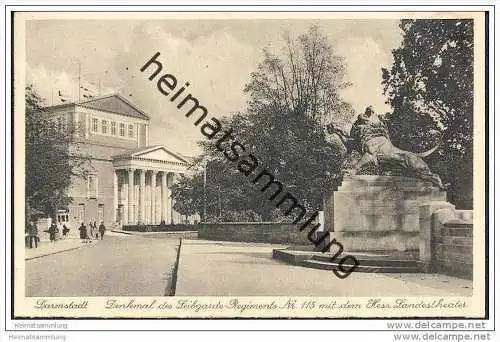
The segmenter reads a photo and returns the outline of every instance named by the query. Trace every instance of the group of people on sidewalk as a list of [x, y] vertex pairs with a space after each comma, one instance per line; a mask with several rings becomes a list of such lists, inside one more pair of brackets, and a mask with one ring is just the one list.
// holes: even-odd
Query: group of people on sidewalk
[[80, 239], [85, 243], [91, 242], [93, 238], [94, 239], [98, 240], [100, 235], [100, 239], [103, 240], [104, 234], [106, 230], [106, 228], [103, 222], [102, 221], [98, 228], [97, 225], [95, 221], [89, 223], [89, 227], [85, 226], [84, 222], [82, 222], [79, 228], [80, 234]]
[[[84, 242], [91, 242], [92, 239], [98, 240], [100, 235], [100, 239], [103, 240], [106, 228], [102, 221], [98, 228], [95, 221], [89, 223], [88, 229], [83, 222], [79, 228], [80, 234], [80, 239]], [[32, 218], [28, 223], [25, 230], [26, 246], [30, 248], [38, 248], [40, 241], [40, 239], [37, 225]], [[49, 233], [49, 238], [51, 243], [55, 243], [58, 238], [58, 234], [60, 230], [54, 220], [53, 220], [49, 228], [45, 232]], [[70, 230], [65, 224], [63, 224], [62, 231], [62, 236], [66, 236]]]
[[[27, 225], [26, 230], [26, 234], [27, 244], [29, 248], [33, 248], [33, 243], [36, 249], [40, 241], [38, 230], [36, 223], [31, 219]], [[51, 225], [45, 232], [49, 232], [49, 238], [51, 243], [55, 243], [57, 239], [57, 235], [60, 231], [55, 222], [56, 221], [52, 221]], [[68, 234], [69, 230], [65, 224], [63, 224], [62, 231], [63, 236], [66, 236]]]

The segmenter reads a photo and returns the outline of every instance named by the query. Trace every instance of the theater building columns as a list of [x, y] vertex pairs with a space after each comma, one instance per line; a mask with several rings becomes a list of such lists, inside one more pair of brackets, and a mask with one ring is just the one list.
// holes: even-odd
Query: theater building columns
[[[172, 179], [173, 181], [175, 172], [151, 170], [128, 168], [130, 169], [118, 169], [114, 170], [117, 180], [116, 185], [117, 189], [114, 193], [113, 203], [117, 203], [117, 220], [121, 219], [122, 224], [158, 224], [163, 221], [168, 224], [171, 223], [172, 213], [172, 201], [170, 197], [171, 193]], [[120, 213], [120, 208], [127, 208]]]
[[160, 145], [146, 150], [115, 156], [113, 160], [113, 204], [116, 210], [115, 221], [124, 225], [131, 225], [142, 224], [151, 225], [160, 224], [163, 220], [166, 224], [177, 223], [179, 216], [174, 213], [171, 195], [171, 188], [176, 179], [177, 175], [186, 173], [191, 165], [184, 158], [167, 150]]

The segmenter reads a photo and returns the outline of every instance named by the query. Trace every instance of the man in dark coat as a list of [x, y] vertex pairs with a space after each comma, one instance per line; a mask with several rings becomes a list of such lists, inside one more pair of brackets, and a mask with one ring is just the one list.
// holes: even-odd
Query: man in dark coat
[[59, 231], [55, 222], [53, 221], [50, 226], [48, 231], [49, 233], [49, 235], [50, 241], [55, 243], [56, 239], [56, 235], [58, 232]]
[[82, 222], [79, 228], [80, 236], [80, 240], [81, 238], [82, 242], [86, 242], [87, 236], [87, 229], [83, 222]]
[[102, 241], [103, 239], [103, 237], [106, 229], [102, 221], [101, 222], [101, 223], [99, 227], [99, 231], [101, 238]]
[[29, 238], [29, 247], [32, 248], [33, 248], [33, 241], [35, 241], [35, 248], [37, 248], [38, 244], [38, 230], [36, 224], [31, 220], [28, 225], [27, 230]]

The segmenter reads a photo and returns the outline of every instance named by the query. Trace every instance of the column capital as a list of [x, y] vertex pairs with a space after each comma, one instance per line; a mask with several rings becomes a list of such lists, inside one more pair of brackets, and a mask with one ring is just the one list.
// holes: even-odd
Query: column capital
[[155, 175], [159, 172], [157, 170], [151, 170], [152, 175]]
[[138, 169], [141, 175], [145, 174], [147, 171], [148, 170], [142, 169]]
[[135, 172], [136, 169], [131, 167], [130, 167], [126, 169], [128, 170], [127, 171], [131, 172]]

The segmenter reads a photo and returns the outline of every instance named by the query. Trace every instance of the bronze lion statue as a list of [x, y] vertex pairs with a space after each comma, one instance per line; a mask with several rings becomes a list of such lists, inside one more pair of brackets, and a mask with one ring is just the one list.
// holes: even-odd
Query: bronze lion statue
[[432, 183], [441, 189], [448, 187], [443, 184], [438, 174], [431, 172], [426, 162], [422, 159], [435, 151], [439, 145], [423, 153], [414, 153], [400, 149], [393, 145], [390, 139], [388, 130], [386, 126], [374, 112], [371, 106], [366, 108], [365, 114], [360, 114], [351, 129], [349, 136], [341, 129], [330, 123], [327, 127], [328, 133], [337, 135], [345, 146], [348, 153], [353, 150], [357, 150], [361, 152], [362, 156], [356, 163], [352, 169], [343, 171], [350, 176], [356, 175], [362, 169], [371, 164], [375, 165], [384, 164], [387, 166], [401, 168], [409, 175]]

